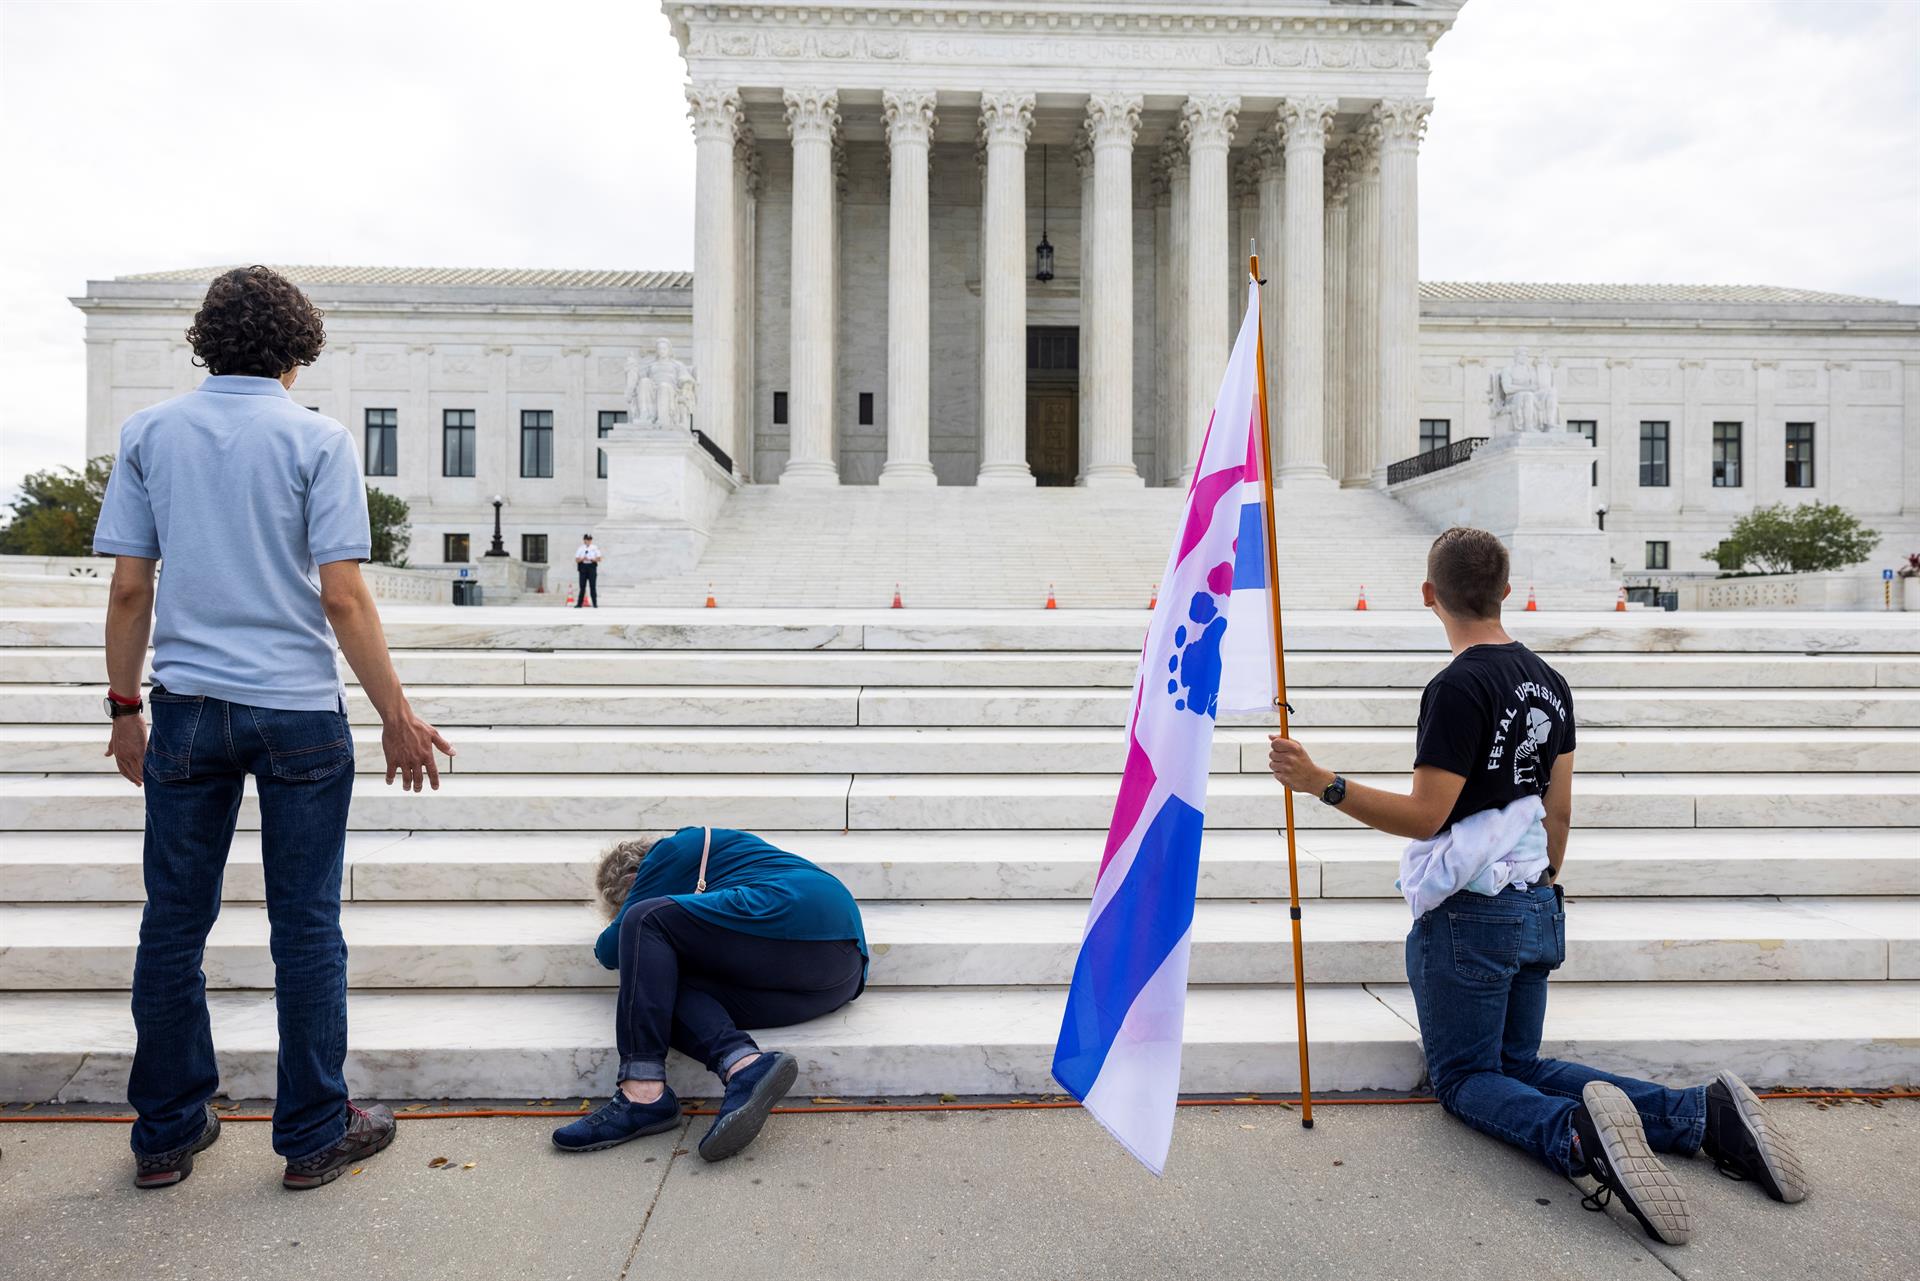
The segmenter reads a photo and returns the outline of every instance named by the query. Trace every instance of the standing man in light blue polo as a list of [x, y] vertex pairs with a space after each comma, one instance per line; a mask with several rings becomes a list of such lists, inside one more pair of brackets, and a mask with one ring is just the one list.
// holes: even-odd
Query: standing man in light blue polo
[[[335, 641], [382, 719], [387, 784], [439, 787], [434, 751], [453, 753], [439, 733], [412, 711], [393, 669], [375, 604], [358, 570], [371, 548], [363, 479], [350, 435], [341, 424], [297, 405], [287, 391], [325, 345], [321, 314], [290, 281], [263, 266], [232, 269], [214, 280], [186, 337], [210, 375], [198, 389], [136, 413], [124, 424], [93, 547], [116, 559], [106, 624], [108, 749], [124, 778], [145, 790], [145, 904], [131, 992], [137, 1044], [129, 1082], [137, 1187], [170, 1187], [190, 1174], [194, 1156], [217, 1139], [220, 1121], [208, 1102], [220, 1087], [201, 969], [205, 940], [220, 910], [222, 877], [248, 774], [256, 778], [280, 1041], [272, 1146], [286, 1160], [285, 1187], [317, 1188], [391, 1143], [396, 1127], [387, 1107], [356, 1107], [346, 1093], [346, 949], [339, 921], [344, 845], [355, 764]], [[152, 631], [152, 737], [142, 719], [141, 678]]]

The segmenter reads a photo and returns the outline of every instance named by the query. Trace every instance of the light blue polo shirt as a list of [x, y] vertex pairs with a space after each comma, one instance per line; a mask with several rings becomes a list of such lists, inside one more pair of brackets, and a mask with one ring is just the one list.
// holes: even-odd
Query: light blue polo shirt
[[198, 389], [135, 413], [124, 425], [93, 543], [96, 553], [161, 560], [153, 639], [153, 681], [170, 691], [278, 710], [336, 710], [344, 693], [336, 660], [336, 642], [321, 604], [317, 566], [334, 561], [370, 559], [371, 539], [364, 485], [352, 438], [343, 425], [297, 404], [276, 378], [218, 375], [206, 378]]

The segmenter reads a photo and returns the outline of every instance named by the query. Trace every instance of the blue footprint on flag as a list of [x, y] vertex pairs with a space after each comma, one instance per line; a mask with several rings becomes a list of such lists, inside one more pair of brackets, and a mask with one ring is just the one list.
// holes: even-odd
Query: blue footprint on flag
[[1217, 715], [1217, 704], [1222, 675], [1221, 647], [1228, 620], [1219, 610], [1213, 596], [1206, 592], [1196, 592], [1189, 603], [1189, 618], [1195, 627], [1179, 626], [1173, 638], [1179, 652], [1169, 657], [1168, 666], [1173, 676], [1166, 684], [1169, 695], [1178, 695], [1183, 684], [1186, 694], [1175, 699], [1175, 708], [1213, 717]]

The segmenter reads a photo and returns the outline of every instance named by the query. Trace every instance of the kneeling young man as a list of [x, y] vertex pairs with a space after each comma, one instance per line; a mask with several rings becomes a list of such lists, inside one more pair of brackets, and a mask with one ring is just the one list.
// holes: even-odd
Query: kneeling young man
[[1730, 1071], [1708, 1084], [1677, 1090], [1539, 1056], [1549, 974], [1565, 960], [1564, 898], [1558, 882], [1571, 818], [1575, 720], [1570, 689], [1561, 675], [1504, 631], [1500, 607], [1509, 590], [1507, 551], [1490, 532], [1456, 527], [1441, 534], [1430, 549], [1423, 599], [1444, 625], [1454, 660], [1426, 686], [1420, 708], [1411, 796], [1350, 783], [1314, 762], [1296, 740], [1273, 738], [1271, 771], [1286, 787], [1318, 796], [1367, 826], [1413, 840], [1401, 857], [1399, 885], [1415, 914], [1404, 952], [1432, 1085], [1445, 1110], [1481, 1131], [1523, 1148], [1563, 1175], [1590, 1175], [1601, 1187], [1586, 1203], [1597, 1210], [1616, 1195], [1653, 1238], [1675, 1245], [1688, 1240], [1692, 1221], [1683, 1191], [1654, 1151], [1687, 1155], [1704, 1150], [1724, 1171], [1756, 1181], [1775, 1201], [1799, 1202], [1808, 1190], [1800, 1161], [1751, 1090]]

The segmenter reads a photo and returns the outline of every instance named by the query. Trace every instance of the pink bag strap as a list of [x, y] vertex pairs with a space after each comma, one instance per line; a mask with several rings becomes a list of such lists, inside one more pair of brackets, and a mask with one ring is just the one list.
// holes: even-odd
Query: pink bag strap
[[711, 827], [703, 829], [703, 849], [696, 884], [695, 893], [704, 893], [707, 886], [706, 875], [711, 845]]

